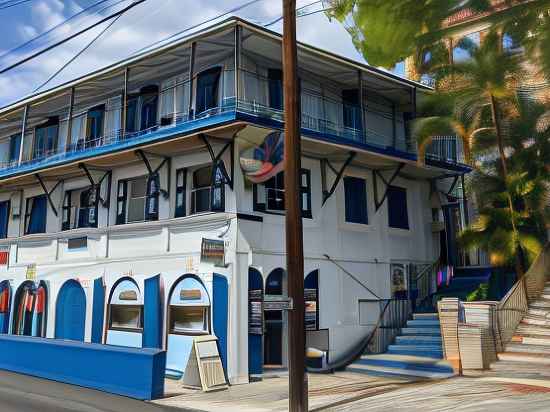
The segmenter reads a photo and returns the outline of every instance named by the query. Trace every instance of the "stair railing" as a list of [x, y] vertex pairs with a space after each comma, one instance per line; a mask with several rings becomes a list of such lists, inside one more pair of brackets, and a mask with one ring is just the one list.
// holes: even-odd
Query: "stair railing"
[[[417, 307], [421, 307], [429, 300], [433, 300], [433, 296], [437, 291], [437, 271], [440, 264], [440, 260], [439, 259], [434, 262], [425, 266], [416, 276], [416, 286], [418, 291], [417, 302]], [[429, 303], [433, 305], [433, 301]]]
[[509, 342], [514, 334], [516, 329], [528, 310], [529, 301], [536, 299], [541, 295], [550, 272], [550, 242], [548, 242], [523, 277], [518, 280], [515, 284], [499, 303], [497, 307], [498, 315], [498, 326], [503, 345]]

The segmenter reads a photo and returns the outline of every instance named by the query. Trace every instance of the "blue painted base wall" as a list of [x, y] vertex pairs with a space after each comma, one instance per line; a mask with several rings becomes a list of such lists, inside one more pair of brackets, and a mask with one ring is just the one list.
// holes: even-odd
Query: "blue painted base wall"
[[136, 349], [86, 343], [63, 341], [59, 340], [6, 335], [0, 335], [0, 369], [85, 387], [142, 400], [151, 400], [164, 396], [164, 376], [166, 361], [165, 352], [157, 349]]

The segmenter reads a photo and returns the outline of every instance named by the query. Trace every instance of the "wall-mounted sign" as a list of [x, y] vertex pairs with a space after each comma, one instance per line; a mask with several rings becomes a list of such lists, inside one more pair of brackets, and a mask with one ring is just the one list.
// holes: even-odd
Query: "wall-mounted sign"
[[407, 287], [406, 270], [404, 264], [394, 263], [390, 265], [391, 287], [392, 297], [396, 299], [407, 299]]
[[285, 296], [275, 295], [265, 295], [264, 298], [263, 307], [264, 311], [290, 310], [294, 309], [293, 308], [293, 302], [291, 298]]
[[263, 293], [262, 289], [250, 289], [249, 292], [249, 334], [258, 335], [263, 335]]
[[202, 238], [201, 255], [201, 262], [208, 263], [212, 263], [216, 266], [225, 266], [225, 244], [223, 240], [215, 239], [208, 239]]
[[26, 275], [26, 280], [36, 280], [37, 275], [37, 271], [36, 264], [31, 264], [27, 266]]

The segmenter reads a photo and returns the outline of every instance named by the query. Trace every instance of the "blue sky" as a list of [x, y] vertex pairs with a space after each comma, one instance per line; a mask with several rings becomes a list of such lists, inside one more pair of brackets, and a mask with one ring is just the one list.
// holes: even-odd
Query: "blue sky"
[[[124, 15], [88, 50], [42, 90], [47, 89], [93, 70], [125, 58], [141, 48], [174, 33], [204, 21], [248, 2], [247, 0], [148, 0]], [[0, 67], [5, 67], [49, 43], [60, 39], [100, 19], [100, 15], [84, 15], [55, 31], [46, 41], [36, 42], [13, 53], [6, 53], [39, 34], [60, 23], [65, 19], [98, 1], [94, 0], [31, 0], [16, 6], [0, 10]], [[0, 75], [0, 108], [31, 93], [103, 29], [108, 22], [93, 30], [15, 69]], [[317, 13], [298, 19], [298, 36], [299, 40], [359, 61], [365, 61], [354, 47], [346, 30], [337, 22], [328, 20], [324, 13]], [[261, 0], [234, 13], [259, 24], [265, 24], [281, 17], [281, 0]], [[129, 4], [132, 0], [127, 0], [109, 9], [99, 13], [106, 15]], [[318, 10], [323, 6], [317, 2], [306, 8], [307, 12]], [[93, 10], [100, 11], [105, 5], [114, 4], [120, 0], [108, 0]], [[311, 4], [314, 0], [297, 0], [297, 8]], [[282, 27], [280, 22], [269, 28], [279, 31]]]

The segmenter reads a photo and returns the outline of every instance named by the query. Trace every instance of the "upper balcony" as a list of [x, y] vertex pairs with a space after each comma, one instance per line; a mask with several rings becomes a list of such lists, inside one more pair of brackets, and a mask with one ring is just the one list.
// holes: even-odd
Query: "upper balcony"
[[[46, 168], [177, 137], [238, 121], [274, 128], [283, 128], [282, 64], [280, 36], [242, 21], [230, 20], [189, 39], [144, 54], [58, 88], [24, 100], [0, 111], [0, 178], [30, 173]], [[416, 144], [409, 134], [409, 122], [414, 118], [417, 95], [423, 91], [422, 86], [304, 45], [299, 48], [302, 136], [410, 160], [417, 159]], [[460, 147], [454, 138], [445, 137], [437, 140], [428, 150], [426, 163], [448, 169], [465, 170]]]

